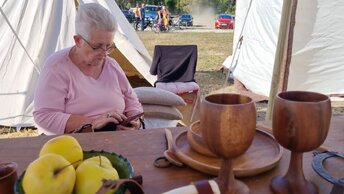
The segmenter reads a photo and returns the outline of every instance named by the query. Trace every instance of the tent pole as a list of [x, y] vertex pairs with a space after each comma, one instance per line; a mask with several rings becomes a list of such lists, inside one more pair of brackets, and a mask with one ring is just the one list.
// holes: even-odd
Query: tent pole
[[265, 120], [272, 120], [272, 110], [275, 97], [279, 91], [286, 91], [287, 87], [289, 71], [289, 66], [291, 61], [292, 49], [293, 35], [295, 23], [296, 8], [297, 4], [297, 0], [284, 0], [282, 10], [278, 42], [277, 45], [275, 58], [272, 78], [268, 104], [267, 112]]

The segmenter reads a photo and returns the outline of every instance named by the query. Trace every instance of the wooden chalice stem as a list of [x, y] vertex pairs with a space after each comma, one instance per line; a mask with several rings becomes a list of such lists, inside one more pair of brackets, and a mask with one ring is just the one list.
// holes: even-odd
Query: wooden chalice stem
[[313, 194], [317, 194], [318, 192], [318, 187], [316, 186], [311, 182], [306, 180], [304, 175], [303, 168], [303, 153], [293, 152], [291, 152], [291, 158], [289, 168], [286, 177], [290, 182], [294, 182], [292, 184], [292, 190], [296, 192], [295, 193]]
[[302, 163], [303, 159], [302, 160], [303, 154], [304, 153], [291, 152], [290, 162], [288, 170], [285, 176], [288, 180], [289, 182], [293, 182], [295, 184], [299, 184], [304, 185], [306, 181], [305, 177], [304, 176]]
[[288, 170], [285, 176], [283, 177], [277, 177], [273, 179], [272, 189], [275, 194], [300, 194], [298, 193], [307, 194], [317, 194], [318, 192], [318, 188], [311, 182], [306, 180], [303, 171], [303, 153], [293, 152], [291, 152], [290, 162]]
[[232, 168], [232, 160], [227, 158], [223, 158], [221, 163], [221, 167], [219, 172], [217, 181], [221, 192], [221, 194], [250, 194], [249, 189], [245, 184], [240, 181], [239, 181], [234, 178], [234, 174]]
[[229, 193], [233, 193], [231, 190], [234, 183], [234, 175], [232, 169], [232, 161], [229, 159], [222, 158], [221, 167], [219, 172], [218, 179], [220, 189], [222, 194]]

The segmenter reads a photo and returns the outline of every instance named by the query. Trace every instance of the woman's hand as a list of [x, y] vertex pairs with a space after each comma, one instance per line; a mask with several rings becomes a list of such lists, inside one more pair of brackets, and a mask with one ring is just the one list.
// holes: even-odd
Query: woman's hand
[[111, 122], [117, 124], [119, 124], [127, 118], [124, 114], [114, 111], [110, 111], [106, 113], [105, 113], [100, 116], [96, 118], [92, 121], [92, 125], [94, 130], [100, 129], [107, 125], [107, 124]]
[[104, 127], [109, 123], [112, 122], [116, 124], [117, 125], [116, 129], [119, 130], [135, 130], [140, 128], [141, 127], [141, 123], [138, 117], [137, 119], [136, 119], [129, 122], [129, 123], [130, 124], [125, 126], [120, 124], [127, 119], [129, 118], [122, 113], [115, 111], [110, 111], [106, 113], [105, 113], [100, 116], [96, 118], [92, 121], [92, 125], [94, 130], [100, 129]]
[[131, 121], [129, 126], [118, 125], [117, 128], [117, 130], [135, 130], [140, 128], [141, 127], [141, 123], [138, 117], [136, 120]]

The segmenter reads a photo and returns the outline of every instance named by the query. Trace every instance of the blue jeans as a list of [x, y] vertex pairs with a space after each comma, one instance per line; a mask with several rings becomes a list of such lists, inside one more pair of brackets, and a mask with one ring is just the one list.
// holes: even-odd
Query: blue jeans
[[135, 27], [136, 32], [138, 29], [138, 25], [140, 21], [140, 18], [139, 17], [135, 17], [135, 25], [134, 23]]
[[142, 18], [141, 23], [141, 30], [144, 31], [145, 24], [145, 20], [146, 19]]

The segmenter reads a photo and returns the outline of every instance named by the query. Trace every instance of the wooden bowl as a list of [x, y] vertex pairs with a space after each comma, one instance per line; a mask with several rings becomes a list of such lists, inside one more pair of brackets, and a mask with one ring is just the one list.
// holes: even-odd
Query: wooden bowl
[[187, 140], [191, 148], [195, 151], [203, 155], [211, 157], [218, 157], [218, 156], [211, 152], [204, 141], [201, 134], [200, 123], [200, 121], [199, 120], [192, 123], [187, 131]]

